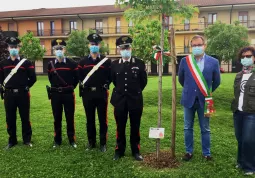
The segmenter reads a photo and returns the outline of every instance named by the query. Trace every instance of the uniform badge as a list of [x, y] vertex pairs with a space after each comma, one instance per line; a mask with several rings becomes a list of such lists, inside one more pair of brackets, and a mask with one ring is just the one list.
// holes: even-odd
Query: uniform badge
[[58, 43], [56, 44], [61, 45], [59, 44], [63, 41], [60, 39], [59, 39], [55, 41]]

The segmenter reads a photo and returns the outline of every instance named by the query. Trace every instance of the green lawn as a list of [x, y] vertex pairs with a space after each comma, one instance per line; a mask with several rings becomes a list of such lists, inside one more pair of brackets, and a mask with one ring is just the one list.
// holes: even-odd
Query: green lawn
[[[115, 122], [113, 116], [113, 107], [109, 104], [108, 118], [109, 116], [108, 151], [102, 154], [98, 149], [88, 152], [84, 151], [87, 143], [87, 139], [85, 127], [85, 115], [81, 100], [76, 89], [76, 106], [75, 119], [77, 142], [78, 148], [75, 150], [70, 147], [67, 140], [64, 119], [63, 126], [63, 145], [57, 150], [52, 149], [53, 137], [53, 118], [50, 103], [47, 97], [45, 86], [48, 82], [46, 76], [39, 76], [37, 82], [31, 91], [31, 117], [33, 133], [33, 148], [28, 148], [23, 146], [21, 138], [21, 127], [19, 117], [17, 124], [17, 132], [19, 144], [12, 149], [7, 151], [3, 149], [7, 143], [7, 136], [4, 110], [2, 101], [0, 108], [1, 113], [0, 128], [0, 177], [68, 177], [118, 177], [122, 178], [129, 177], [142, 177], [146, 178], [151, 177], [213, 177], [217, 178], [226, 177], [242, 177], [242, 172], [235, 169], [236, 147], [236, 142], [234, 134], [232, 115], [230, 108], [230, 104], [233, 93], [233, 87], [234, 74], [223, 74], [221, 87], [214, 93], [217, 112], [215, 116], [211, 120], [212, 155], [215, 161], [210, 162], [206, 162], [201, 159], [200, 131], [196, 118], [195, 127], [195, 150], [193, 159], [189, 162], [182, 162], [180, 159], [184, 151], [183, 116], [182, 108], [179, 103], [181, 92], [181, 88], [178, 84], [177, 125], [176, 144], [177, 156], [181, 163], [179, 169], [169, 169], [157, 170], [145, 167], [141, 163], [135, 162], [131, 156], [129, 141], [129, 136], [127, 142], [126, 157], [118, 161], [112, 161], [115, 144]], [[144, 92], [144, 110], [141, 127], [141, 154], [155, 152], [155, 140], [149, 139], [148, 136], [149, 127], [156, 127], [157, 123], [157, 77], [149, 77], [148, 84]], [[163, 127], [166, 128], [166, 136], [161, 142], [162, 151], [170, 149], [171, 117], [171, 77], [167, 76], [163, 78]], [[129, 135], [129, 129], [127, 129], [127, 135]]]

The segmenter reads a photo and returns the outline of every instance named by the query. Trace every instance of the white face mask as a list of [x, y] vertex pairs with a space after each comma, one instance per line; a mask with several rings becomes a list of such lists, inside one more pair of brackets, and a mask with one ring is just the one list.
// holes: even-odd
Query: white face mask
[[131, 50], [125, 50], [127, 49], [123, 50], [120, 51], [122, 58], [125, 58], [126, 59], [131, 57]]
[[64, 54], [62, 50], [56, 50], [55, 53], [56, 57], [61, 58], [65, 57], [64, 56]]

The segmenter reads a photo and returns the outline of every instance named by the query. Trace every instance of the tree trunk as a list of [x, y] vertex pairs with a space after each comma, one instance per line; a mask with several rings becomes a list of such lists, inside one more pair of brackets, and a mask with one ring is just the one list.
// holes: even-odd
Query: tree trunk
[[[161, 114], [162, 110], [162, 68], [163, 58], [164, 42], [164, 14], [163, 13], [161, 18], [162, 18], [161, 35], [161, 39], [160, 46], [162, 50], [161, 51], [161, 60], [159, 60], [158, 75], [159, 73], [158, 86], [158, 128], [162, 127], [161, 126], [161, 122], [162, 118], [161, 119], [162, 113]], [[158, 161], [160, 150], [160, 139], [157, 139], [156, 142], [156, 157]]]
[[172, 67], [172, 125], [171, 142], [171, 157], [174, 158], [175, 156], [175, 151], [176, 133], [176, 67], [177, 61], [175, 49], [175, 33], [174, 28], [171, 28], [171, 35], [169, 39], [169, 43], [171, 44], [171, 49], [172, 61], [171, 59]]

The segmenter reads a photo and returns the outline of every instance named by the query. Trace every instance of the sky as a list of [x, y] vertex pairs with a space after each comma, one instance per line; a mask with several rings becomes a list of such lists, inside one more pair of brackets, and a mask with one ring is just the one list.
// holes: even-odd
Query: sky
[[2, 1], [0, 7], [0, 12], [2, 11], [6, 11], [25, 10], [30, 9], [49, 8], [53, 8], [72, 7], [88, 6], [105, 5], [113, 5], [115, 2], [115, 0], [8, 0], [0, 0]]

